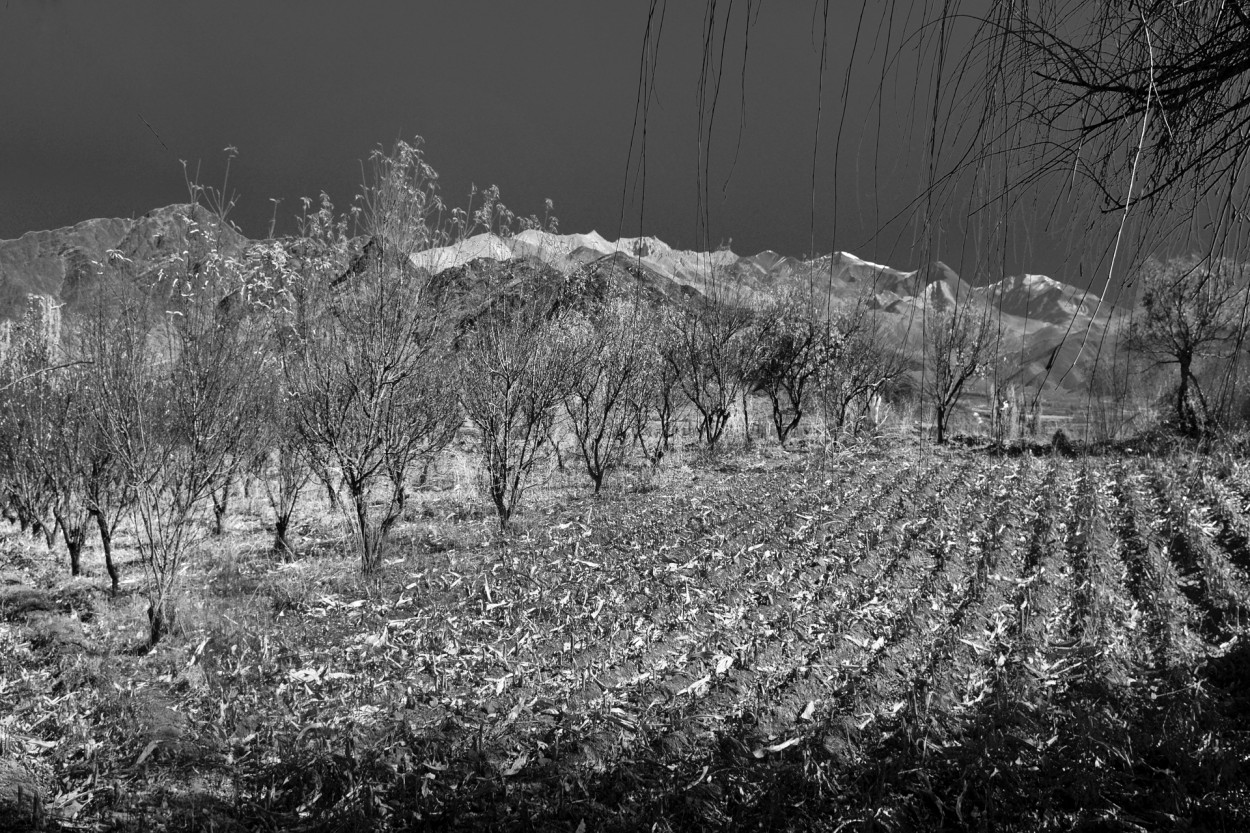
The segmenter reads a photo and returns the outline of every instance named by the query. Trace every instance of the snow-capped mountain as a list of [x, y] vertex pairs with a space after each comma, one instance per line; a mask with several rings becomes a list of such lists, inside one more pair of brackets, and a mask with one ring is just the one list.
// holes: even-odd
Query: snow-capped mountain
[[1027, 319], [1051, 322], [1068, 321], [1081, 316], [1092, 316], [1099, 303], [1098, 296], [1086, 290], [1081, 290], [1046, 276], [1025, 274], [1009, 277], [983, 288], [982, 292], [989, 302], [1005, 313]]

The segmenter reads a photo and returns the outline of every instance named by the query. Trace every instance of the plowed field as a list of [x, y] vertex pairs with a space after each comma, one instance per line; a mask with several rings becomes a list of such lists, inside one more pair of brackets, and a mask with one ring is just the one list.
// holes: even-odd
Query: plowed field
[[[62, 793], [78, 801], [76, 823], [207, 829], [406, 829], [418, 824], [453, 829], [953, 829], [1018, 830], [1250, 829], [1250, 468], [1206, 458], [984, 456], [970, 453], [866, 453], [697, 469], [643, 494], [626, 490], [552, 509], [511, 538], [413, 547], [372, 591], [339, 585], [277, 600], [261, 576], [253, 599], [273, 608], [247, 628], [211, 621], [156, 657], [118, 659], [132, 670], [110, 687], [82, 669], [88, 660], [14, 650], [30, 664], [20, 685], [8, 658], [0, 707], [31, 740]], [[153, 702], [181, 716], [177, 743], [146, 732], [136, 704]]]

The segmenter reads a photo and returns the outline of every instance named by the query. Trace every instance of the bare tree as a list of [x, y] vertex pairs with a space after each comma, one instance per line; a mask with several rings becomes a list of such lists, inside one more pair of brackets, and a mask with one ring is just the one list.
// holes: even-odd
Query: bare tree
[[[7, 325], [7, 340], [0, 365], [4, 379], [4, 397], [0, 401], [0, 459], [8, 502], [23, 527], [41, 536], [50, 549], [59, 533], [66, 547], [72, 575], [81, 575], [81, 557], [99, 493], [108, 490], [109, 456], [94, 428], [89, 402], [94, 393], [88, 377], [91, 361], [81, 359], [75, 349], [74, 326], [61, 320], [60, 307], [41, 297], [33, 295], [23, 320]], [[104, 549], [105, 563], [115, 591], [118, 586], [118, 575], [107, 544]], [[62, 330], [71, 334], [63, 340]]]
[[757, 377], [761, 367], [765, 362], [769, 347], [764, 338], [764, 332], [758, 311], [751, 311], [746, 325], [732, 338], [730, 356], [732, 374], [741, 382], [738, 386], [738, 396], [742, 417], [743, 445], [744, 449], [750, 449], [753, 444], [751, 433], [751, 401], [757, 389]]
[[[680, 363], [674, 359], [677, 342], [672, 310], [648, 306], [646, 314], [639, 324], [639, 335], [643, 342], [639, 347], [640, 370], [639, 383], [632, 389], [630, 408], [633, 418], [632, 433], [645, 459], [653, 466], [657, 466], [671, 448], [671, 443], [677, 432], [677, 423], [683, 404], [680, 391]], [[652, 440], [650, 430], [653, 423], [658, 431]]]
[[567, 346], [577, 366], [564, 397], [564, 406], [586, 468], [598, 495], [606, 472], [617, 464], [624, 452], [626, 433], [637, 424], [636, 409], [640, 407], [647, 368], [646, 342], [640, 323], [644, 311], [637, 303], [620, 298], [611, 300], [601, 313], [592, 319], [581, 316], [568, 316], [563, 323], [564, 334], [572, 342]]
[[[380, 570], [386, 542], [403, 509], [405, 478], [415, 461], [446, 446], [460, 421], [454, 388], [446, 383], [448, 330], [428, 273], [412, 266], [409, 256], [440, 241], [433, 219], [441, 209], [434, 175], [417, 145], [400, 142], [391, 154], [375, 152], [372, 180], [365, 185], [363, 197], [367, 243], [356, 257], [351, 258], [344, 224], [324, 198], [321, 210], [307, 220], [302, 262], [294, 266], [286, 314], [289, 318], [288, 344], [282, 351], [290, 408], [313, 469], [326, 474], [336, 468], [349, 500], [344, 508], [365, 575]], [[381, 511], [373, 513], [374, 499], [380, 499]]]
[[1173, 414], [1177, 427], [1185, 433], [1200, 434], [1209, 432], [1213, 426], [1213, 413], [1197, 372], [1198, 364], [1204, 360], [1226, 361], [1232, 359], [1245, 336], [1244, 297], [1247, 276], [1245, 267], [1229, 260], [1212, 260], [1190, 256], [1165, 262], [1150, 259], [1141, 272], [1139, 310], [1130, 328], [1128, 346], [1159, 366], [1176, 365], [1177, 373]]
[[[288, 361], [292, 411], [307, 450], [319, 470], [337, 469], [351, 505], [345, 507], [365, 574], [380, 570], [386, 540], [400, 517], [404, 502], [404, 478], [417, 458], [438, 452], [450, 439], [459, 421], [454, 396], [443, 382], [447, 371], [443, 354], [421, 313], [419, 291], [402, 303], [394, 294], [404, 281], [376, 282], [369, 292], [373, 301], [357, 296], [352, 309], [343, 309], [345, 298], [335, 299], [342, 313], [309, 328], [298, 353]], [[375, 489], [382, 489], [382, 509], [376, 517], [371, 513]]]
[[258, 399], [255, 388], [265, 356], [247, 307], [227, 304], [229, 298], [238, 297], [245, 277], [238, 261], [217, 245], [221, 217], [207, 218], [191, 211], [184, 219], [190, 247], [165, 261], [155, 270], [150, 299], [136, 299], [117, 310], [109, 336], [93, 360], [99, 363], [94, 378], [100, 386], [96, 414], [104, 440], [134, 488], [132, 510], [147, 581], [150, 644], [155, 644], [176, 625], [179, 577], [185, 557], [199, 535], [192, 518], [197, 506], [229, 476], [230, 461], [238, 457], [254, 432]]
[[288, 559], [295, 554], [288, 537], [291, 522], [301, 493], [313, 475], [299, 421], [292, 418], [293, 400], [285, 371], [286, 364], [279, 345], [273, 349], [279, 360], [275, 365], [277, 371], [268, 374], [268, 384], [261, 392], [261, 412], [258, 441], [251, 468], [261, 481], [263, 491], [273, 514], [274, 526], [273, 555]]
[[817, 380], [822, 369], [832, 356], [833, 340], [828, 322], [822, 321], [802, 298], [791, 295], [779, 299], [757, 314], [750, 332], [750, 340], [755, 346], [754, 351], [748, 354], [743, 369], [749, 386], [764, 392], [770, 401], [772, 422], [779, 442], [784, 448], [787, 438], [803, 419], [809, 386]]
[[492, 309], [467, 326], [467, 332], [461, 337], [458, 366], [460, 397], [465, 413], [479, 432], [487, 492], [496, 509], [501, 528], [507, 530], [511, 518], [538, 465], [546, 458], [555, 421], [578, 369], [575, 339], [563, 332], [559, 322], [548, 321], [545, 312], [532, 303], [510, 309]]
[[[8, 500], [23, 530], [41, 536], [49, 549], [53, 548], [58, 529], [53, 510], [58, 495], [55, 481], [51, 479], [49, 461], [56, 450], [56, 436], [60, 399], [47, 371], [52, 367], [54, 346], [33, 325], [29, 311], [15, 332], [18, 343], [10, 345], [5, 354], [3, 370], [6, 392], [0, 403], [3, 430], [0, 434], [0, 467]], [[71, 557], [72, 575], [79, 575], [79, 565], [75, 557]]]
[[6, 326], [8, 338], [0, 364], [4, 379], [5, 396], [0, 402], [0, 458], [9, 499], [24, 527], [42, 536], [50, 550], [59, 531], [67, 548], [72, 576], [81, 575], [81, 557], [89, 515], [83, 503], [83, 494], [76, 464], [83, 447], [89, 440], [73, 373], [78, 364], [65, 360], [60, 309], [47, 298], [32, 295], [22, 319]]
[[51, 511], [55, 495], [38, 462], [51, 443], [51, 431], [45, 419], [47, 414], [41, 393], [15, 385], [3, 403], [3, 435], [0, 439], [0, 464], [3, 470], [4, 489], [8, 507], [24, 532], [29, 532], [42, 538], [50, 550], [54, 546], [57, 527]]
[[820, 367], [819, 382], [827, 413], [832, 416], [836, 432], [840, 433], [848, 429], [855, 433], [861, 416], [867, 413], [875, 397], [879, 396], [903, 374], [905, 367], [904, 355], [889, 344], [880, 319], [857, 305], [831, 315], [823, 360]]
[[730, 420], [734, 405], [744, 384], [740, 366], [739, 339], [750, 323], [749, 311], [719, 298], [714, 293], [711, 297], [687, 301], [673, 318], [674, 329], [673, 336], [665, 356], [677, 373], [678, 385], [700, 416], [699, 434], [710, 450], [715, 448]]
[[[79, 575], [82, 554], [88, 533], [93, 525], [92, 504], [90, 497], [90, 463], [95, 456], [93, 447], [100, 441], [91, 420], [86, 397], [81, 390], [82, 375], [74, 368], [57, 372], [56, 378], [49, 376], [50, 390], [50, 421], [52, 444], [40, 462], [53, 495], [51, 510], [69, 556], [72, 575]], [[118, 588], [118, 577], [110, 556], [106, 561], [114, 593]]]
[[962, 397], [967, 383], [985, 370], [994, 357], [997, 344], [997, 335], [992, 325], [991, 311], [986, 307], [970, 302], [939, 306], [931, 302], [925, 316], [925, 366], [924, 389], [935, 413], [936, 443], [946, 442], [950, 418]]
[[274, 538], [271, 549], [275, 556], [288, 558], [296, 554], [288, 538], [291, 521], [297, 506], [299, 496], [312, 477], [312, 471], [306, 457], [307, 452], [297, 425], [290, 418], [290, 398], [283, 379], [276, 379], [269, 391], [262, 392], [264, 412], [260, 429], [264, 441], [263, 450], [254, 462], [255, 471], [259, 474], [264, 492], [274, 517]]
[[126, 468], [105, 433], [108, 381], [118, 369], [116, 363], [123, 334], [117, 332], [131, 321], [146, 319], [137, 312], [145, 302], [134, 283], [120, 279], [118, 266], [126, 266], [117, 252], [109, 254], [110, 264], [96, 264], [94, 289], [83, 298], [79, 312], [66, 323], [68, 357], [79, 364], [65, 378], [80, 409], [74, 413], [79, 422], [66, 430], [82, 433], [64, 441], [64, 448], [73, 451], [65, 461], [65, 480], [80, 484], [87, 509], [97, 528], [105, 564], [114, 594], [120, 589], [120, 574], [113, 557], [113, 536], [134, 499], [134, 487]]
[[[1090, 159], [1083, 168], [1097, 185], [1127, 180], [1130, 166], [1136, 166], [1144, 185], [1140, 195], [1161, 214], [1180, 192], [1231, 197], [1245, 177], [1240, 161], [1250, 149], [1250, 138], [1244, 129], [1250, 105], [1250, 14], [1243, 3], [1176, 3], [1163, 0], [1126, 4], [1101, 0], [1079, 10], [1047, 2], [1027, 11], [1006, 3], [995, 3], [990, 20], [1011, 22], [1005, 29], [984, 28], [983, 37], [990, 42], [1007, 41], [1008, 70], [1027, 69], [1031, 79], [1023, 94], [1056, 147], [1044, 156], [1044, 163], [1064, 165], [1063, 156]], [[1136, 157], [1118, 151], [1135, 145], [1142, 149]], [[1125, 198], [1104, 191], [1117, 205]]]

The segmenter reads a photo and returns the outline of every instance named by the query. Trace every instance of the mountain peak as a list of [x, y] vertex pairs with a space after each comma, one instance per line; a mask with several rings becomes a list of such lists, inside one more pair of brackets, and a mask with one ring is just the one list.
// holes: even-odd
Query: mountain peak
[[1097, 296], [1045, 275], [1026, 273], [1007, 277], [984, 288], [987, 298], [1004, 312], [1021, 318], [1065, 325], [1077, 316], [1092, 316], [1098, 301]]
[[918, 270], [915, 274], [924, 287], [936, 282], [943, 282], [953, 286], [960, 281], [960, 277], [951, 267], [939, 260], [935, 260]]
[[673, 251], [669, 245], [656, 237], [645, 236], [632, 238], [620, 238], [615, 245], [619, 250], [631, 255], [645, 258], [667, 253]]

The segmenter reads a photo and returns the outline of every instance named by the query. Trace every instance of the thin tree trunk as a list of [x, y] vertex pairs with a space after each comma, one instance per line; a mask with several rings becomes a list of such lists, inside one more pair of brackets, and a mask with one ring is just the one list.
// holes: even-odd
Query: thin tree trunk
[[119, 572], [113, 560], [111, 545], [112, 530], [104, 514], [98, 511], [93, 511], [92, 514], [96, 520], [101, 540], [101, 545], [104, 556], [105, 564], [111, 583], [111, 592], [115, 595], [119, 590]]
[[47, 548], [50, 552], [55, 546], [56, 540], [58, 533], [58, 525], [55, 521], [50, 525], [45, 524], [41, 521], [37, 521], [38, 525], [38, 530], [44, 537]]
[[639, 448], [648, 464], [653, 468], [658, 467], [665, 451], [663, 434], [665, 429], [661, 420], [660, 434], [652, 448], [648, 448], [645, 435], [647, 424], [647, 415], [645, 411], [640, 410], [635, 413], [634, 420], [634, 435]]
[[378, 567], [374, 544], [369, 528], [367, 498], [364, 492], [363, 484], [352, 483], [347, 486], [353, 506], [362, 562], [362, 572], [366, 575], [370, 575], [376, 572]]
[[228, 478], [220, 490], [213, 490], [211, 494], [213, 506], [214, 518], [213, 536], [222, 536], [224, 529], [224, 523], [228, 510], [229, 501], [233, 483], [232, 478]]
[[335, 510], [340, 508], [338, 493], [333, 482], [333, 479], [329, 471], [320, 467], [316, 467], [315, 473], [325, 488], [330, 509]]
[[491, 493], [497, 512], [501, 531], [507, 531], [510, 519], [511, 512], [506, 500], [505, 488], [492, 488]]
[[287, 532], [289, 528], [290, 518], [290, 514], [280, 514], [275, 520], [275, 535], [272, 547], [272, 551], [275, 556], [279, 556], [285, 558], [291, 557], [294, 553], [287, 539]]
[[54, 512], [55, 522], [59, 526], [70, 559], [71, 575], [77, 577], [81, 575], [81, 554], [85, 540], [85, 530], [82, 524], [72, 529], [62, 512]]
[[750, 428], [748, 402], [748, 393], [744, 385], [741, 395], [741, 401], [743, 412], [744, 440], [744, 448], [749, 450], [752, 446], [752, 440], [750, 434]]
[[549, 442], [555, 454], [557, 461], [557, 467], [559, 471], [563, 472], [565, 468], [563, 457], [559, 445], [555, 440], [553, 434], [549, 433], [547, 436], [547, 442]]
[[839, 437], [843, 434], [847, 420], [847, 415], [852, 399], [841, 393], [838, 398], [838, 406], [836, 420], [836, 430]]
[[1200, 432], [1205, 435], [1211, 432], [1213, 428], [1211, 415], [1207, 400], [1196, 377], [1191, 378], [1194, 394], [1198, 400], [1199, 406], [1201, 410], [1201, 418], [1199, 428]]
[[368, 499], [363, 483], [360, 484], [349, 484], [349, 491], [352, 498], [361, 548], [362, 564], [362, 572], [366, 575], [374, 575], [380, 571], [386, 541], [391, 530], [401, 513], [401, 508], [398, 494], [393, 492], [387, 513], [375, 529], [370, 524], [368, 512]]
[[177, 610], [172, 600], [167, 598], [150, 601], [148, 610], [149, 626], [149, 648], [155, 647], [159, 641], [169, 634], [174, 628], [177, 617]]
[[658, 467], [661, 460], [671, 449], [671, 442], [676, 433], [674, 409], [670, 402], [665, 401], [657, 410], [657, 418], [659, 422], [660, 434], [657, 446], [658, 450], [654, 456], [653, 467]]
[[770, 387], [767, 391], [770, 401], [772, 412], [772, 419], [779, 443], [784, 447], [786, 433], [783, 429], [784, 423], [784, 417], [781, 404], [779, 391]]
[[492, 463], [489, 458], [486, 463], [487, 473], [490, 478], [490, 495], [495, 505], [500, 524], [501, 531], [507, 531], [511, 513], [511, 508], [507, 500], [508, 486], [508, 473], [506, 467], [502, 471], [492, 470]]
[[390, 476], [394, 495], [393, 500], [398, 506], [399, 511], [402, 512], [406, 504], [407, 497], [404, 480], [404, 473], [402, 470], [398, 472], [392, 472]]

